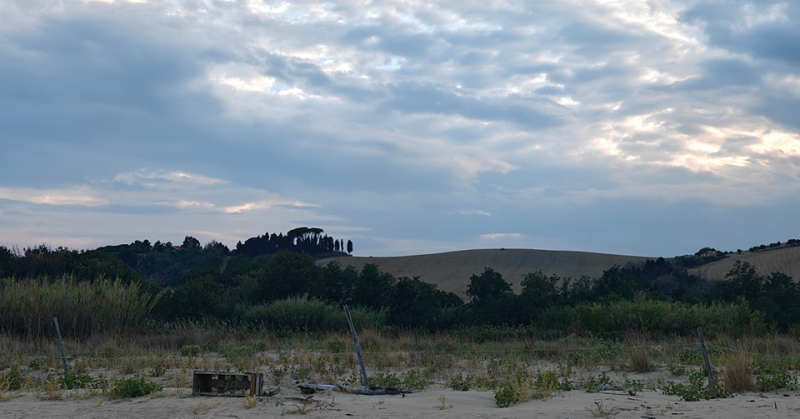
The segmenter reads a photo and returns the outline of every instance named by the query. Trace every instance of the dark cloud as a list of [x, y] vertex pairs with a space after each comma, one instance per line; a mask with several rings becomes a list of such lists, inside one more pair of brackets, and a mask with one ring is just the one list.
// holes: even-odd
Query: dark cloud
[[800, 64], [800, 26], [797, 21], [800, 16], [800, 5], [794, 2], [761, 1], [756, 3], [734, 0], [701, 2], [681, 14], [684, 21], [692, 23], [702, 22], [711, 44], [733, 52], [744, 53], [754, 57], [786, 63], [794, 66]]
[[389, 86], [391, 92], [390, 99], [383, 102], [380, 109], [388, 111], [392, 110], [409, 113], [458, 114], [470, 119], [475, 119], [485, 121], [507, 121], [526, 128], [534, 130], [542, 129], [554, 126], [560, 123], [557, 117], [545, 114], [534, 109], [537, 104], [533, 103], [522, 104], [522, 100], [493, 101], [486, 99], [480, 99], [457, 95], [453, 92], [444, 90], [434, 85], [423, 83], [401, 83]]

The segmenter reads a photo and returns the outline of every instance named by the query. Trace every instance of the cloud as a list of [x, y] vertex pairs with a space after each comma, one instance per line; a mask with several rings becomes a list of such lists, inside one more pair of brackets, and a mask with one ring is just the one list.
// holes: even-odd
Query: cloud
[[[363, 241], [361, 249], [375, 255], [486, 245], [485, 231], [513, 231], [520, 235], [503, 237], [519, 247], [603, 248], [604, 239], [619, 252], [674, 253], [697, 241], [690, 227], [750, 244], [761, 237], [755, 226], [737, 237], [723, 228], [704, 230], [722, 219], [734, 224], [769, 207], [770, 219], [751, 223], [766, 232], [793, 222], [781, 209], [795, 204], [800, 126], [794, 111], [800, 103], [799, 7], [792, 2], [698, 1], [681, 2], [577, 1], [525, 3], [457, 2], [418, 3], [341, 1], [331, 5], [308, 1], [268, 3], [257, 1], [89, 2], [0, 2], [0, 72], [1, 212], [14, 220], [13, 240], [81, 238], [74, 244], [157, 237], [159, 228], [181, 239], [180, 230], [233, 241], [261, 233], [317, 223]], [[119, 228], [126, 231], [116, 237], [106, 232]]]
[[500, 239], [515, 238], [520, 238], [522, 235], [518, 233], [491, 233], [487, 234], [481, 234], [480, 237], [482, 239], [496, 240]]

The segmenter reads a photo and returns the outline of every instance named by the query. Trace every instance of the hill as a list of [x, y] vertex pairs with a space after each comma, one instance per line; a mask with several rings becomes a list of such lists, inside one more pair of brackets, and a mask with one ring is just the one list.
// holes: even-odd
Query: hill
[[482, 249], [399, 257], [337, 257], [318, 260], [317, 265], [324, 266], [333, 261], [337, 261], [344, 267], [350, 265], [360, 270], [367, 264], [376, 264], [381, 271], [389, 273], [396, 277], [414, 277], [419, 276], [421, 280], [437, 285], [440, 290], [452, 292], [464, 297], [471, 275], [482, 273], [485, 267], [490, 267], [501, 274], [506, 281], [512, 284], [516, 292], [520, 292], [520, 283], [523, 275], [540, 270], [548, 275], [554, 274], [562, 278], [579, 278], [584, 275], [594, 278], [601, 276], [603, 271], [615, 265], [622, 266], [630, 262], [646, 261], [651, 258], [586, 252], [522, 249]]
[[790, 276], [796, 280], [800, 280], [800, 246], [795, 246], [763, 251], [753, 252], [744, 252], [740, 254], [732, 254], [727, 258], [695, 268], [689, 270], [690, 273], [710, 280], [719, 280], [724, 279], [726, 274], [730, 271], [736, 261], [740, 260], [751, 264], [756, 267], [757, 273], [761, 275], [767, 275], [774, 272], [781, 272]]

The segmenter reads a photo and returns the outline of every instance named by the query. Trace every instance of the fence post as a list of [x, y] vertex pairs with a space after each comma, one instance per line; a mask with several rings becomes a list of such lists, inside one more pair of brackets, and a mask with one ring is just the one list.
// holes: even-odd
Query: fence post
[[713, 372], [704, 339], [703, 331], [702, 327], [698, 327], [698, 332], [702, 354], [703, 354], [706, 371], [708, 379], [709, 385], [713, 385], [714, 381]]
[[61, 335], [58, 321], [56, 316], [52, 319], [54, 320], [56, 334], [61, 355], [64, 372], [64, 376], [67, 377], [68, 373], [67, 361], [66, 360], [64, 348]]
[[344, 304], [344, 308], [348, 322], [351, 333], [353, 337], [356, 351], [359, 360], [362, 373], [364, 379], [365, 387], [368, 388], [370, 387], [367, 373], [365, 367], [359, 342], [357, 335], [348, 306]]

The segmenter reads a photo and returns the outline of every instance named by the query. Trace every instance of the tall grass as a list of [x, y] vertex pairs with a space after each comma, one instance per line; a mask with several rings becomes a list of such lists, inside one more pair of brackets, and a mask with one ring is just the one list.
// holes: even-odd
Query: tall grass
[[[289, 331], [328, 331], [347, 330], [348, 326], [345, 314], [342, 308], [316, 298], [294, 297], [262, 305], [258, 305], [247, 308], [243, 316], [246, 323], [256, 324]], [[383, 328], [386, 324], [386, 312], [355, 308], [350, 311], [357, 328]]]
[[119, 279], [112, 280], [101, 278], [94, 281], [77, 281], [71, 276], [65, 276], [52, 282], [45, 279], [26, 279], [22, 280], [6, 279], [0, 280], [0, 332], [31, 338], [55, 335], [53, 317], [57, 317], [62, 335], [79, 338], [89, 336], [95, 333], [114, 333], [131, 329], [141, 326], [160, 296], [146, 293], [138, 283], [125, 284]]
[[703, 327], [707, 335], [726, 334], [736, 337], [745, 336], [760, 336], [768, 331], [760, 312], [750, 310], [745, 302], [730, 304], [693, 305], [677, 302], [647, 300], [634, 302], [622, 301], [611, 304], [587, 304], [574, 307], [555, 307], [545, 310], [533, 327], [543, 336], [554, 330], [566, 331], [580, 335], [619, 339], [629, 332], [636, 332], [646, 336], [687, 336], [696, 334], [697, 327]]

